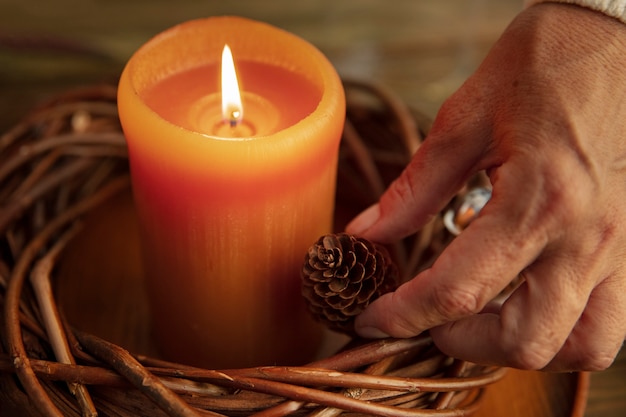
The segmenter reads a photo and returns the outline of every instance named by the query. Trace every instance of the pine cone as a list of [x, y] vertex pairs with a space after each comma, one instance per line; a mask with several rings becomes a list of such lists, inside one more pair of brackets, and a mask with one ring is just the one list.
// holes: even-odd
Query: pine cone
[[385, 293], [395, 290], [399, 284], [399, 280], [397, 267], [391, 261], [387, 250], [382, 246], [348, 234], [342, 233], [322, 236], [307, 252], [303, 268], [302, 292], [315, 319], [324, 323], [331, 329], [345, 333], [354, 334], [354, 318], [360, 313], [375, 299]]

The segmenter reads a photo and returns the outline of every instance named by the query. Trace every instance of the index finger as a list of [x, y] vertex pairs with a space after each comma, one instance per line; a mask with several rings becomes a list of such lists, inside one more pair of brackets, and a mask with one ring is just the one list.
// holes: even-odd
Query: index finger
[[[413, 233], [421, 227], [445, 206], [471, 175], [497, 163], [495, 155], [485, 154], [488, 145], [487, 136], [482, 125], [468, 127], [461, 111], [454, 107], [447, 111], [445, 104], [440, 111], [428, 136], [399, 177], [392, 182], [380, 199], [379, 203], [366, 210], [354, 219], [346, 228], [347, 232], [380, 242], [389, 242]], [[454, 112], [454, 117], [447, 115]]]
[[[515, 187], [504, 180], [499, 189], [495, 183], [492, 199], [485, 207], [478, 218], [445, 249], [430, 269], [424, 271], [392, 293], [387, 294], [374, 301], [356, 320], [356, 330], [364, 337], [383, 337], [387, 335], [397, 337], [410, 337], [435, 326], [459, 319], [479, 312], [529, 265], [537, 258], [546, 244], [545, 236], [540, 232], [541, 228], [533, 228], [535, 212], [529, 206], [517, 204], [519, 195], [512, 196], [509, 190], [514, 189], [516, 194], [524, 192], [523, 187]], [[528, 185], [527, 193], [532, 194], [532, 185]]]

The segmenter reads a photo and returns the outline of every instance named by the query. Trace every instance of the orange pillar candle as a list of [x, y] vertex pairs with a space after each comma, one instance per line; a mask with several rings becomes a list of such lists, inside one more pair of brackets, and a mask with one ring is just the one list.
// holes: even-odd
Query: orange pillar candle
[[[306, 361], [316, 352], [320, 331], [307, 316], [300, 293], [300, 267], [308, 246], [332, 227], [338, 148], [345, 115], [345, 101], [341, 81], [330, 63], [316, 48], [296, 36], [266, 24], [236, 17], [217, 17], [187, 22], [172, 28], [150, 40], [132, 56], [122, 74], [118, 94], [119, 111], [128, 146], [135, 202], [141, 225], [147, 288], [158, 345], [166, 358], [206, 367], [237, 367], [270, 364], [291, 364]], [[220, 89], [220, 61], [225, 44], [232, 48], [243, 108], [242, 120], [223, 120]]]

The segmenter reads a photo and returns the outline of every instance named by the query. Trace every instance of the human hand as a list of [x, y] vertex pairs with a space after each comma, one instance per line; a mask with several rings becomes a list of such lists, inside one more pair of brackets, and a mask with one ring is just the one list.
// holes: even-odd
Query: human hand
[[[389, 187], [378, 204], [365, 211], [348, 226], [347, 231], [375, 241], [389, 242], [413, 233], [441, 210], [472, 174], [485, 169], [493, 186], [493, 196], [476, 220], [444, 250], [433, 266], [393, 292], [376, 300], [357, 318], [356, 329], [364, 337], [410, 337], [429, 329], [439, 349], [452, 356], [476, 362], [528, 369], [572, 370], [602, 370], [612, 363], [626, 336], [626, 70], [626, 25], [611, 18], [576, 6], [546, 3], [528, 8], [516, 18], [495, 45], [475, 74], [442, 106], [429, 135], [401, 176]], [[489, 302], [519, 275], [524, 281], [501, 306]]]

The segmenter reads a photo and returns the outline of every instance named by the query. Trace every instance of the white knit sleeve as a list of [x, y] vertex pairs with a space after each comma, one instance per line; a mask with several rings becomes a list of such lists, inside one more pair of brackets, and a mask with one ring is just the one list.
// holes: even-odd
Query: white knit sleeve
[[618, 19], [624, 23], [626, 23], [626, 0], [524, 0], [525, 8], [538, 3], [551, 2], [566, 3], [573, 4], [592, 9], [613, 17]]

